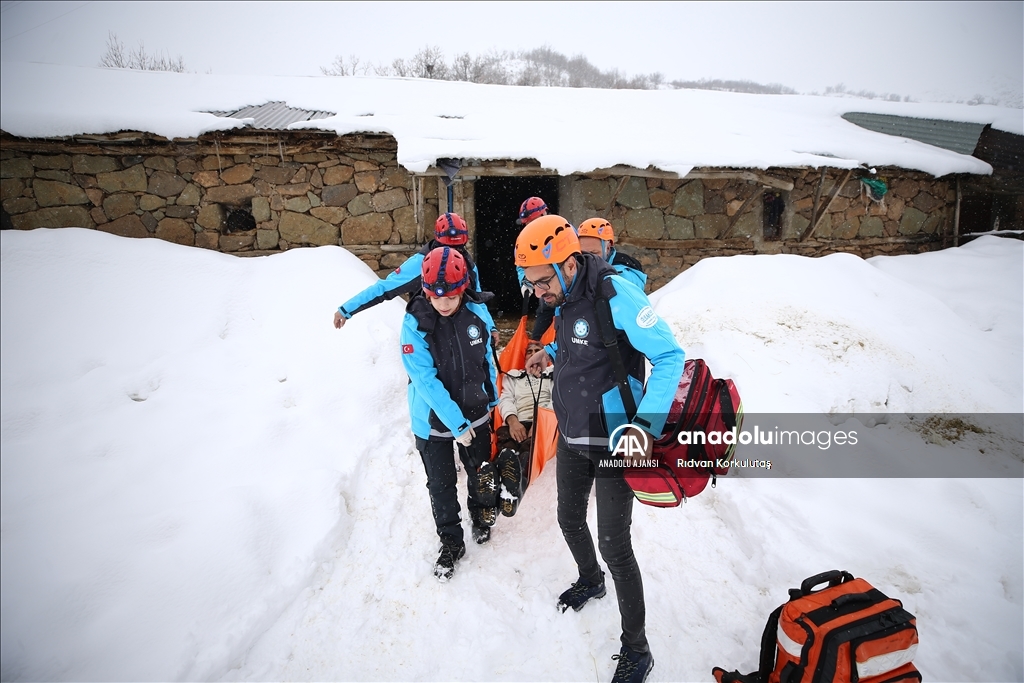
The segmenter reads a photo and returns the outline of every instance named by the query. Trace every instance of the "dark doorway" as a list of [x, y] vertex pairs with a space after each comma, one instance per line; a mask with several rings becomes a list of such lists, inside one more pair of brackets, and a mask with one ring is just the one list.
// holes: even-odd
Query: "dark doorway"
[[484, 289], [496, 295], [489, 308], [494, 317], [520, 317], [522, 308], [522, 297], [513, 259], [515, 241], [520, 229], [516, 222], [521, 203], [531, 196], [541, 197], [547, 205], [549, 213], [558, 213], [558, 178], [554, 176], [538, 177], [482, 177], [475, 181], [476, 260]]
[[1018, 230], [1024, 227], [1024, 202], [1021, 197], [1007, 194], [965, 194], [961, 202], [960, 215], [960, 234], [967, 234], [1003, 230]]

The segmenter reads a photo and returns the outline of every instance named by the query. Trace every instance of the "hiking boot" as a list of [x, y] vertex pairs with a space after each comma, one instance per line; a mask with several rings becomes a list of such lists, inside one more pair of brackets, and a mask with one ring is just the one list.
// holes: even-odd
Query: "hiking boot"
[[465, 544], [461, 542], [457, 543], [451, 543], [442, 541], [440, 552], [437, 560], [434, 565], [434, 574], [437, 579], [442, 582], [447, 582], [453, 575], [456, 563], [465, 555]]
[[498, 502], [501, 514], [508, 517], [514, 516], [517, 510], [523, 494], [523, 470], [521, 461], [518, 453], [511, 449], [503, 449], [496, 459], [497, 467], [500, 477], [501, 489]]
[[477, 475], [477, 500], [485, 507], [489, 508], [498, 506], [498, 499], [500, 482], [498, 472], [494, 462], [486, 461], [479, 467]]
[[612, 660], [619, 660], [611, 683], [644, 683], [653, 667], [654, 663], [653, 657], [649, 651], [642, 653], [636, 652], [623, 645], [618, 655], [613, 655]]
[[606, 589], [604, 581], [604, 575], [602, 572], [600, 582], [592, 584], [581, 578], [576, 582], [571, 585], [571, 587], [560, 595], [558, 605], [563, 613], [570, 607], [579, 612], [587, 602], [592, 598], [598, 599], [606, 596]]
[[491, 527], [483, 526], [478, 526], [474, 524], [472, 527], [472, 539], [478, 544], [483, 544], [489, 542], [491, 535]]
[[474, 528], [479, 527], [484, 527], [489, 528], [495, 524], [498, 514], [498, 507], [486, 507], [484, 508], [473, 508], [469, 511], [472, 522]]

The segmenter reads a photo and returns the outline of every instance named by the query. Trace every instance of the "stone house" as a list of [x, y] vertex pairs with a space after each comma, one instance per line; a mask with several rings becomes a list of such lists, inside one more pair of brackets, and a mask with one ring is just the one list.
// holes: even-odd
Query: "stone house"
[[[698, 167], [683, 175], [650, 167], [615, 166], [562, 176], [532, 159], [439, 159], [423, 172], [412, 173], [398, 164], [398, 139], [390, 134], [289, 128], [291, 123], [329, 117], [331, 112], [299, 109], [275, 103], [215, 114], [247, 120], [249, 126], [172, 139], [141, 131], [40, 138], [0, 133], [0, 168], [4, 229], [82, 226], [127, 237], [152, 238], [244, 256], [260, 256], [306, 246], [340, 245], [352, 252], [383, 277], [426, 241], [439, 211], [454, 210], [467, 218], [471, 244], [487, 286], [498, 294], [498, 309], [514, 310], [518, 296], [510, 255], [517, 230], [514, 220], [521, 200], [536, 194], [575, 224], [595, 215], [610, 219], [615, 228], [618, 246], [642, 261], [649, 275], [649, 289], [656, 289], [702, 258], [734, 254], [789, 253], [813, 256], [847, 251], [864, 257], [925, 251], [953, 245], [957, 239], [962, 180], [977, 184], [977, 175], [953, 174], [937, 178], [927, 173], [893, 166], [873, 168], [785, 167], [752, 168]], [[985, 127], [977, 124], [959, 143], [976, 145]], [[1021, 197], [1019, 172], [1010, 169], [1009, 189]], [[1022, 227], [1023, 209], [1000, 227]], [[869, 186], [865, 179], [885, 182], [883, 196]], [[1024, 137], [1010, 134], [1010, 148]]]

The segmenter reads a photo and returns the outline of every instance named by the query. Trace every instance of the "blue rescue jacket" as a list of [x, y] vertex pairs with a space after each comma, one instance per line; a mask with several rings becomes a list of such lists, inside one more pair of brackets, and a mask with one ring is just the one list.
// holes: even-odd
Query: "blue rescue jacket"
[[643, 271], [642, 265], [634, 258], [624, 253], [616, 251], [613, 247], [608, 261], [619, 274], [635, 284], [643, 291], [645, 287], [647, 279], [647, 275]]
[[554, 360], [552, 401], [560, 432], [568, 445], [581, 450], [604, 450], [608, 448], [608, 424], [605, 418], [612, 406], [618, 406], [616, 412], [622, 412], [622, 403], [613, 368], [602, 340], [594, 302], [601, 291], [609, 301], [619, 349], [636, 395], [641, 391], [644, 375], [644, 357], [650, 360], [653, 368], [632, 422], [656, 437], [660, 436], [683, 371], [685, 355], [675, 339], [667, 323], [656, 314], [643, 290], [616, 272], [612, 265], [591, 254], [582, 254], [578, 261], [578, 270], [564, 302], [555, 312], [556, 343], [547, 347]]
[[[421, 288], [421, 272], [423, 260], [433, 249], [444, 246], [435, 240], [431, 240], [385, 278], [380, 280], [349, 299], [338, 309], [344, 318], [348, 319], [360, 312], [376, 305], [404, 294], [418, 292]], [[473, 260], [463, 245], [455, 248], [464, 256], [471, 273], [470, 288], [480, 291], [478, 270]]]
[[497, 405], [496, 378], [490, 332], [495, 326], [485, 304], [492, 294], [468, 290], [464, 293], [462, 305], [451, 317], [440, 316], [424, 296], [413, 296], [407, 307], [400, 338], [403, 364], [409, 377], [408, 398], [413, 433], [418, 437], [430, 440], [452, 439], [465, 433], [471, 426], [478, 427], [490, 420], [490, 409]]

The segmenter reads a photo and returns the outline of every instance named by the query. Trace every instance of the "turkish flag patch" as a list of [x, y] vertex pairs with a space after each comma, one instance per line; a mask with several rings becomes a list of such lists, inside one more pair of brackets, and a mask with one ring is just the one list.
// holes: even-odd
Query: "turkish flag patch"
[[402, 353], [405, 354], [411, 354], [415, 351], [413, 345], [409, 344], [403, 344], [402, 347]]

